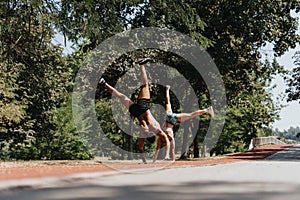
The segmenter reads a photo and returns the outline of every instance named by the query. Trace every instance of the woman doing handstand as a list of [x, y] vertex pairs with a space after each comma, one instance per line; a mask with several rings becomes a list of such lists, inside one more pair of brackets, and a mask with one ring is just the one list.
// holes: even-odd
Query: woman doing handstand
[[[183, 122], [190, 119], [200, 116], [206, 113], [210, 114], [213, 118], [214, 112], [212, 107], [202, 110], [198, 110], [194, 112], [190, 113], [173, 113], [170, 100], [170, 95], [169, 93], [170, 87], [168, 84], [166, 87], [165, 110], [166, 108], [166, 120], [163, 125], [162, 129], [167, 135], [171, 143], [171, 157], [172, 161], [175, 161], [175, 144], [173, 130], [174, 125], [178, 122]], [[164, 141], [159, 138], [157, 142], [157, 146], [155, 154], [152, 162], [156, 162], [160, 148]]]

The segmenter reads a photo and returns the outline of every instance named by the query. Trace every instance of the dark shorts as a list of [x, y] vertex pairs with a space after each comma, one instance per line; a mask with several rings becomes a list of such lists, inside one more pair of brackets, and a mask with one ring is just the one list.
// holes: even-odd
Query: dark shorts
[[175, 125], [178, 121], [178, 117], [176, 113], [168, 112], [166, 112], [166, 122], [171, 123], [169, 124]]
[[139, 99], [137, 103], [136, 104], [132, 104], [129, 108], [129, 111], [132, 116], [137, 117], [144, 113], [149, 109], [150, 109], [150, 99]]

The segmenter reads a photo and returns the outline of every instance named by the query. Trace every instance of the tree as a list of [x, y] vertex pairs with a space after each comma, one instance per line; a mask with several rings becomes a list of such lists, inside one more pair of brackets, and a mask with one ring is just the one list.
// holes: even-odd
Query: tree
[[[68, 38], [75, 42], [81, 42], [77, 39], [79, 34], [84, 40], [88, 40], [88, 45], [83, 46], [85, 50], [93, 49], [105, 39], [115, 34], [128, 29], [137, 27], [152, 26], [165, 27], [181, 31], [188, 34], [199, 42], [204, 48], [212, 45], [211, 41], [202, 36], [201, 32], [204, 30], [205, 24], [198, 16], [194, 9], [190, 7], [187, 3], [178, 0], [174, 1], [167, 0], [159, 2], [153, 1], [146, 2], [140, 1], [116, 1], [105, 4], [101, 1], [93, 0], [95, 1], [83, 2], [78, 3], [75, 1], [66, 0], [62, 2], [61, 6], [58, 10], [59, 12], [57, 26]], [[171, 55], [167, 53], [154, 50], [147, 50], [143, 52], [133, 52], [129, 55], [122, 57], [128, 59], [119, 60], [122, 65], [119, 65], [117, 61], [115, 65], [110, 66], [110, 71], [105, 72], [104, 76], [108, 82], [112, 84], [125, 72], [131, 67], [133, 60], [145, 53], [157, 58], [157, 61], [175, 65], [175, 61], [171, 62], [173, 58], [177, 59], [176, 63], [180, 62], [180, 71], [186, 74], [186, 77], [193, 75], [190, 79], [196, 84], [200, 82], [199, 77], [194, 77], [194, 73], [185, 69], [188, 64], [183, 62], [175, 55]], [[154, 87], [151, 88], [154, 93], [159, 90]], [[196, 89], [199, 94], [202, 87]], [[177, 8], [179, 12], [172, 12]], [[152, 101], [157, 101], [154, 97]], [[105, 17], [102, 13], [106, 13]], [[99, 93], [96, 96], [98, 97]]]
[[214, 42], [214, 46], [207, 49], [224, 77], [228, 106], [226, 123], [223, 134], [230, 142], [222, 143], [222, 137], [220, 142], [219, 147], [229, 146], [239, 139], [245, 145], [249, 144], [251, 137], [255, 137], [267, 126], [277, 118], [277, 112], [279, 108], [272, 101], [269, 95], [265, 90], [273, 76], [277, 73], [282, 72], [282, 67], [275, 62], [260, 62], [260, 49], [270, 41], [274, 46], [275, 56], [279, 56], [288, 50], [289, 47], [294, 48], [299, 40], [299, 38], [296, 34], [297, 26], [296, 19], [292, 18], [290, 14], [290, 10], [299, 9], [299, 1], [274, 1], [270, 0], [266, 1], [246, 1], [240, 0], [236, 1], [189, 1], [191, 6], [196, 8], [201, 18], [208, 25], [203, 34]]
[[300, 99], [300, 51], [296, 51], [293, 57], [292, 58], [294, 59], [294, 63], [296, 67], [292, 70], [292, 74], [290, 78], [288, 79], [288, 83], [289, 89], [286, 90], [286, 91], [288, 94], [288, 101], [296, 101]]
[[15, 1], [7, 0], [0, 3], [0, 20], [1, 64], [0, 99], [1, 97], [0, 141], [4, 158], [35, 159], [48, 158], [48, 149], [53, 137], [52, 131], [56, 128], [53, 121], [56, 110], [65, 99], [67, 92], [67, 88], [71, 85], [70, 78], [71, 72], [66, 66], [66, 60], [62, 56], [62, 49], [52, 44], [51, 39], [55, 33], [52, 24], [53, 16], [51, 12], [52, 1]]
[[277, 135], [276, 136], [282, 137], [287, 140], [291, 140], [299, 142], [300, 140], [299, 138], [300, 134], [300, 128], [298, 127], [291, 127], [286, 130], [280, 131], [277, 129], [273, 130], [273, 135]]
[[201, 32], [204, 30], [205, 24], [199, 17], [194, 8], [193, 8], [187, 3], [179, 0], [171, 1], [172, 0], [154, 1], [132, 0], [127, 1], [121, 0], [104, 2], [99, 0], [94, 0], [86, 2], [79, 2], [72, 0], [61, 0], [61, 6], [57, 7], [58, 16], [57, 19], [57, 26], [72, 42], [80, 43], [81, 39], [90, 41], [88, 47], [92, 49], [99, 45], [102, 41], [115, 34], [130, 29], [140, 27], [149, 27], [153, 26], [160, 27], [165, 27], [177, 30], [182, 32], [188, 34], [199, 42], [204, 48], [212, 45], [211, 41], [204, 37], [203, 37]]
[[[277, 118], [278, 107], [274, 104], [265, 88], [270, 82], [275, 74], [282, 72], [283, 68], [275, 62], [261, 62], [261, 56], [260, 49], [265, 46], [268, 42], [274, 45], [275, 56], [280, 56], [290, 48], [294, 48], [300, 37], [296, 35], [297, 21], [289, 15], [291, 10], [299, 11], [299, 0], [280, 1], [270, 0], [256, 0], [249, 1], [241, 0], [234, 1], [226, 0], [206, 0], [172, 1], [168, 0], [156, 1], [116, 1], [104, 3], [96, 0], [87, 2], [77, 2], [70, 0], [64, 0], [58, 10], [57, 25], [63, 33], [76, 42], [79, 34], [82, 40], [88, 40], [90, 44], [85, 46], [86, 50], [93, 49], [105, 39], [121, 31], [138, 27], [164, 27], [182, 32], [192, 37], [209, 52], [222, 74], [226, 89], [228, 108], [224, 134], [214, 151], [223, 153], [236, 148], [232, 146], [247, 146], [251, 138], [261, 134], [266, 127]], [[146, 55], [153, 55], [159, 61], [173, 66], [181, 73], [185, 75], [193, 86], [197, 95], [204, 94], [209, 95], [203, 80], [196, 76], [191, 66], [185, 61], [167, 52], [163, 53], [152, 51]], [[123, 73], [125, 67], [129, 67], [133, 59], [137, 57], [135, 52], [122, 58], [127, 61], [126, 66], [114, 65], [109, 69], [113, 72], [107, 72], [108, 80], [113, 82]]]
[[59, 108], [53, 118], [53, 123], [56, 128], [48, 133], [52, 135], [52, 139], [49, 142], [48, 149], [47, 153], [43, 154], [49, 159], [58, 160], [64, 159], [73, 160], [79, 160], [77, 159], [83, 160], [92, 158], [93, 156], [89, 150], [84, 145], [82, 137], [78, 133], [75, 126], [73, 119], [72, 110], [72, 106], [71, 97], [67, 102]]

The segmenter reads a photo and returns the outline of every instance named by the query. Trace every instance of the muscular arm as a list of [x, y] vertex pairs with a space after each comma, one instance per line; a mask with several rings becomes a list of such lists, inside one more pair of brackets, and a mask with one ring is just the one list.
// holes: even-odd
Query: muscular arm
[[170, 143], [171, 147], [171, 157], [172, 161], [175, 161], [175, 141], [173, 137]]
[[153, 160], [153, 162], [156, 162], [158, 156], [162, 143], [161, 139], [159, 138], [157, 142], [157, 145], [155, 154]]

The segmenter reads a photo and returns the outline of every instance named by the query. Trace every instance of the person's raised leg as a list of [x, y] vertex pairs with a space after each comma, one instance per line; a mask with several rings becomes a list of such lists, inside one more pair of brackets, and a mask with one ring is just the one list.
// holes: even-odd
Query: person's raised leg
[[210, 107], [206, 109], [206, 112], [213, 117], [214, 117], [215, 113], [214, 115], [214, 110], [212, 106], [210, 106]]
[[142, 64], [140, 67], [141, 74], [142, 84], [141, 89], [139, 94], [138, 99], [150, 99], [150, 93], [148, 81], [146, 73], [145, 68]]
[[180, 122], [183, 122], [196, 117], [199, 116], [200, 116], [207, 113], [207, 114], [211, 114], [209, 115], [214, 116], [213, 110], [212, 107], [209, 107], [209, 108], [202, 110], [198, 110], [194, 112], [190, 113], [179, 113], [177, 114], [178, 118], [179, 123]]
[[150, 61], [150, 59], [148, 58], [144, 58], [146, 59], [139, 60], [140, 70], [142, 86], [139, 94], [138, 99], [150, 99], [150, 95], [149, 86], [148, 80], [146, 72], [144, 65], [146, 63]]
[[118, 91], [107, 83], [102, 77], [99, 82], [101, 84], [114, 96], [118, 98], [124, 106], [128, 109], [133, 103], [127, 96]]
[[166, 112], [172, 112], [172, 109], [171, 104], [169, 90], [170, 92], [170, 86], [168, 85], [166, 85], [166, 93], [165, 104], [165, 108]]

